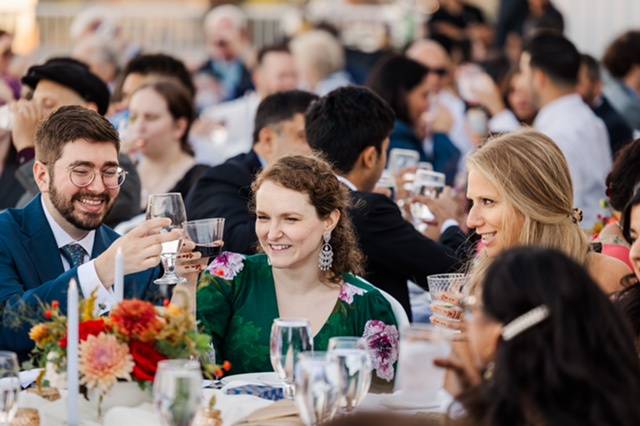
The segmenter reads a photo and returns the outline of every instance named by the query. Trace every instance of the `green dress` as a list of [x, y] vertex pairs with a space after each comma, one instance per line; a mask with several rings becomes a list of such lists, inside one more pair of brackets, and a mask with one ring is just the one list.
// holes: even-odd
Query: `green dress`
[[[225, 251], [211, 263], [201, 278], [197, 295], [197, 316], [201, 327], [212, 337], [218, 363], [228, 359], [232, 366], [231, 374], [272, 371], [270, 360], [270, 331], [273, 320], [279, 317], [273, 274], [266, 255], [260, 254], [247, 257]], [[389, 303], [375, 287], [361, 278], [350, 274], [345, 274], [340, 295], [332, 312], [324, 325], [314, 338], [313, 344], [315, 350], [326, 350], [329, 338], [336, 336], [362, 336], [366, 340], [372, 355], [373, 365], [379, 377], [389, 381], [393, 379], [394, 364], [397, 360], [398, 334], [395, 318]]]

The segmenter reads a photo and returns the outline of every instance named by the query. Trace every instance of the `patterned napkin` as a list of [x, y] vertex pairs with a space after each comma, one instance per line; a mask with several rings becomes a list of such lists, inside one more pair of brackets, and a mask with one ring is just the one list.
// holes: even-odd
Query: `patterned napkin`
[[248, 384], [234, 387], [229, 387], [224, 391], [228, 395], [252, 395], [264, 399], [274, 401], [278, 401], [284, 399], [284, 391], [282, 387], [277, 387], [265, 385]]

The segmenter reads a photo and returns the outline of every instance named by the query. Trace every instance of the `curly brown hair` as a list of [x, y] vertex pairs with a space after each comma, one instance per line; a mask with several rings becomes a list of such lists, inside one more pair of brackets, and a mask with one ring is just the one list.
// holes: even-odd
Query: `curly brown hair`
[[322, 159], [315, 156], [308, 156], [297, 155], [283, 157], [260, 173], [252, 184], [253, 197], [250, 208], [255, 212], [255, 193], [265, 181], [270, 181], [291, 190], [307, 194], [311, 203], [314, 207], [319, 218], [324, 219], [336, 210], [340, 213], [340, 217], [334, 230], [330, 241], [334, 254], [331, 268], [322, 274], [322, 281], [330, 283], [340, 283], [344, 273], [362, 274], [363, 270], [364, 257], [358, 246], [357, 239], [348, 212], [351, 202], [350, 195], [348, 189], [340, 183], [330, 165]]

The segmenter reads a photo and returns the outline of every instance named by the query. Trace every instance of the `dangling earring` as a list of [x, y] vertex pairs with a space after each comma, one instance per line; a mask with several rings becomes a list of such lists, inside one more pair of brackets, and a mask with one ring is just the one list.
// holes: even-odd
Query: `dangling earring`
[[495, 369], [495, 363], [496, 362], [493, 361], [489, 362], [484, 372], [483, 373], [483, 379], [487, 381], [490, 381], [493, 377]]
[[333, 255], [334, 255], [332, 247], [329, 243], [332, 233], [328, 232], [323, 235], [323, 239], [324, 243], [322, 246], [321, 252], [319, 256], [319, 269], [324, 272], [330, 270], [333, 262]]

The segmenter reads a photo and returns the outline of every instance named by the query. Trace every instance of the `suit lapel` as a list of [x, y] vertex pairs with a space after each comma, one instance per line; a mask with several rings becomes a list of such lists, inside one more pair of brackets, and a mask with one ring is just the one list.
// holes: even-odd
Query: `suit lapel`
[[24, 214], [23, 231], [26, 236], [24, 243], [25, 248], [30, 255], [33, 266], [42, 282], [54, 279], [63, 273], [64, 271], [58, 248], [52, 231], [47, 222], [41, 203], [41, 196], [39, 195], [32, 200], [23, 210]]

